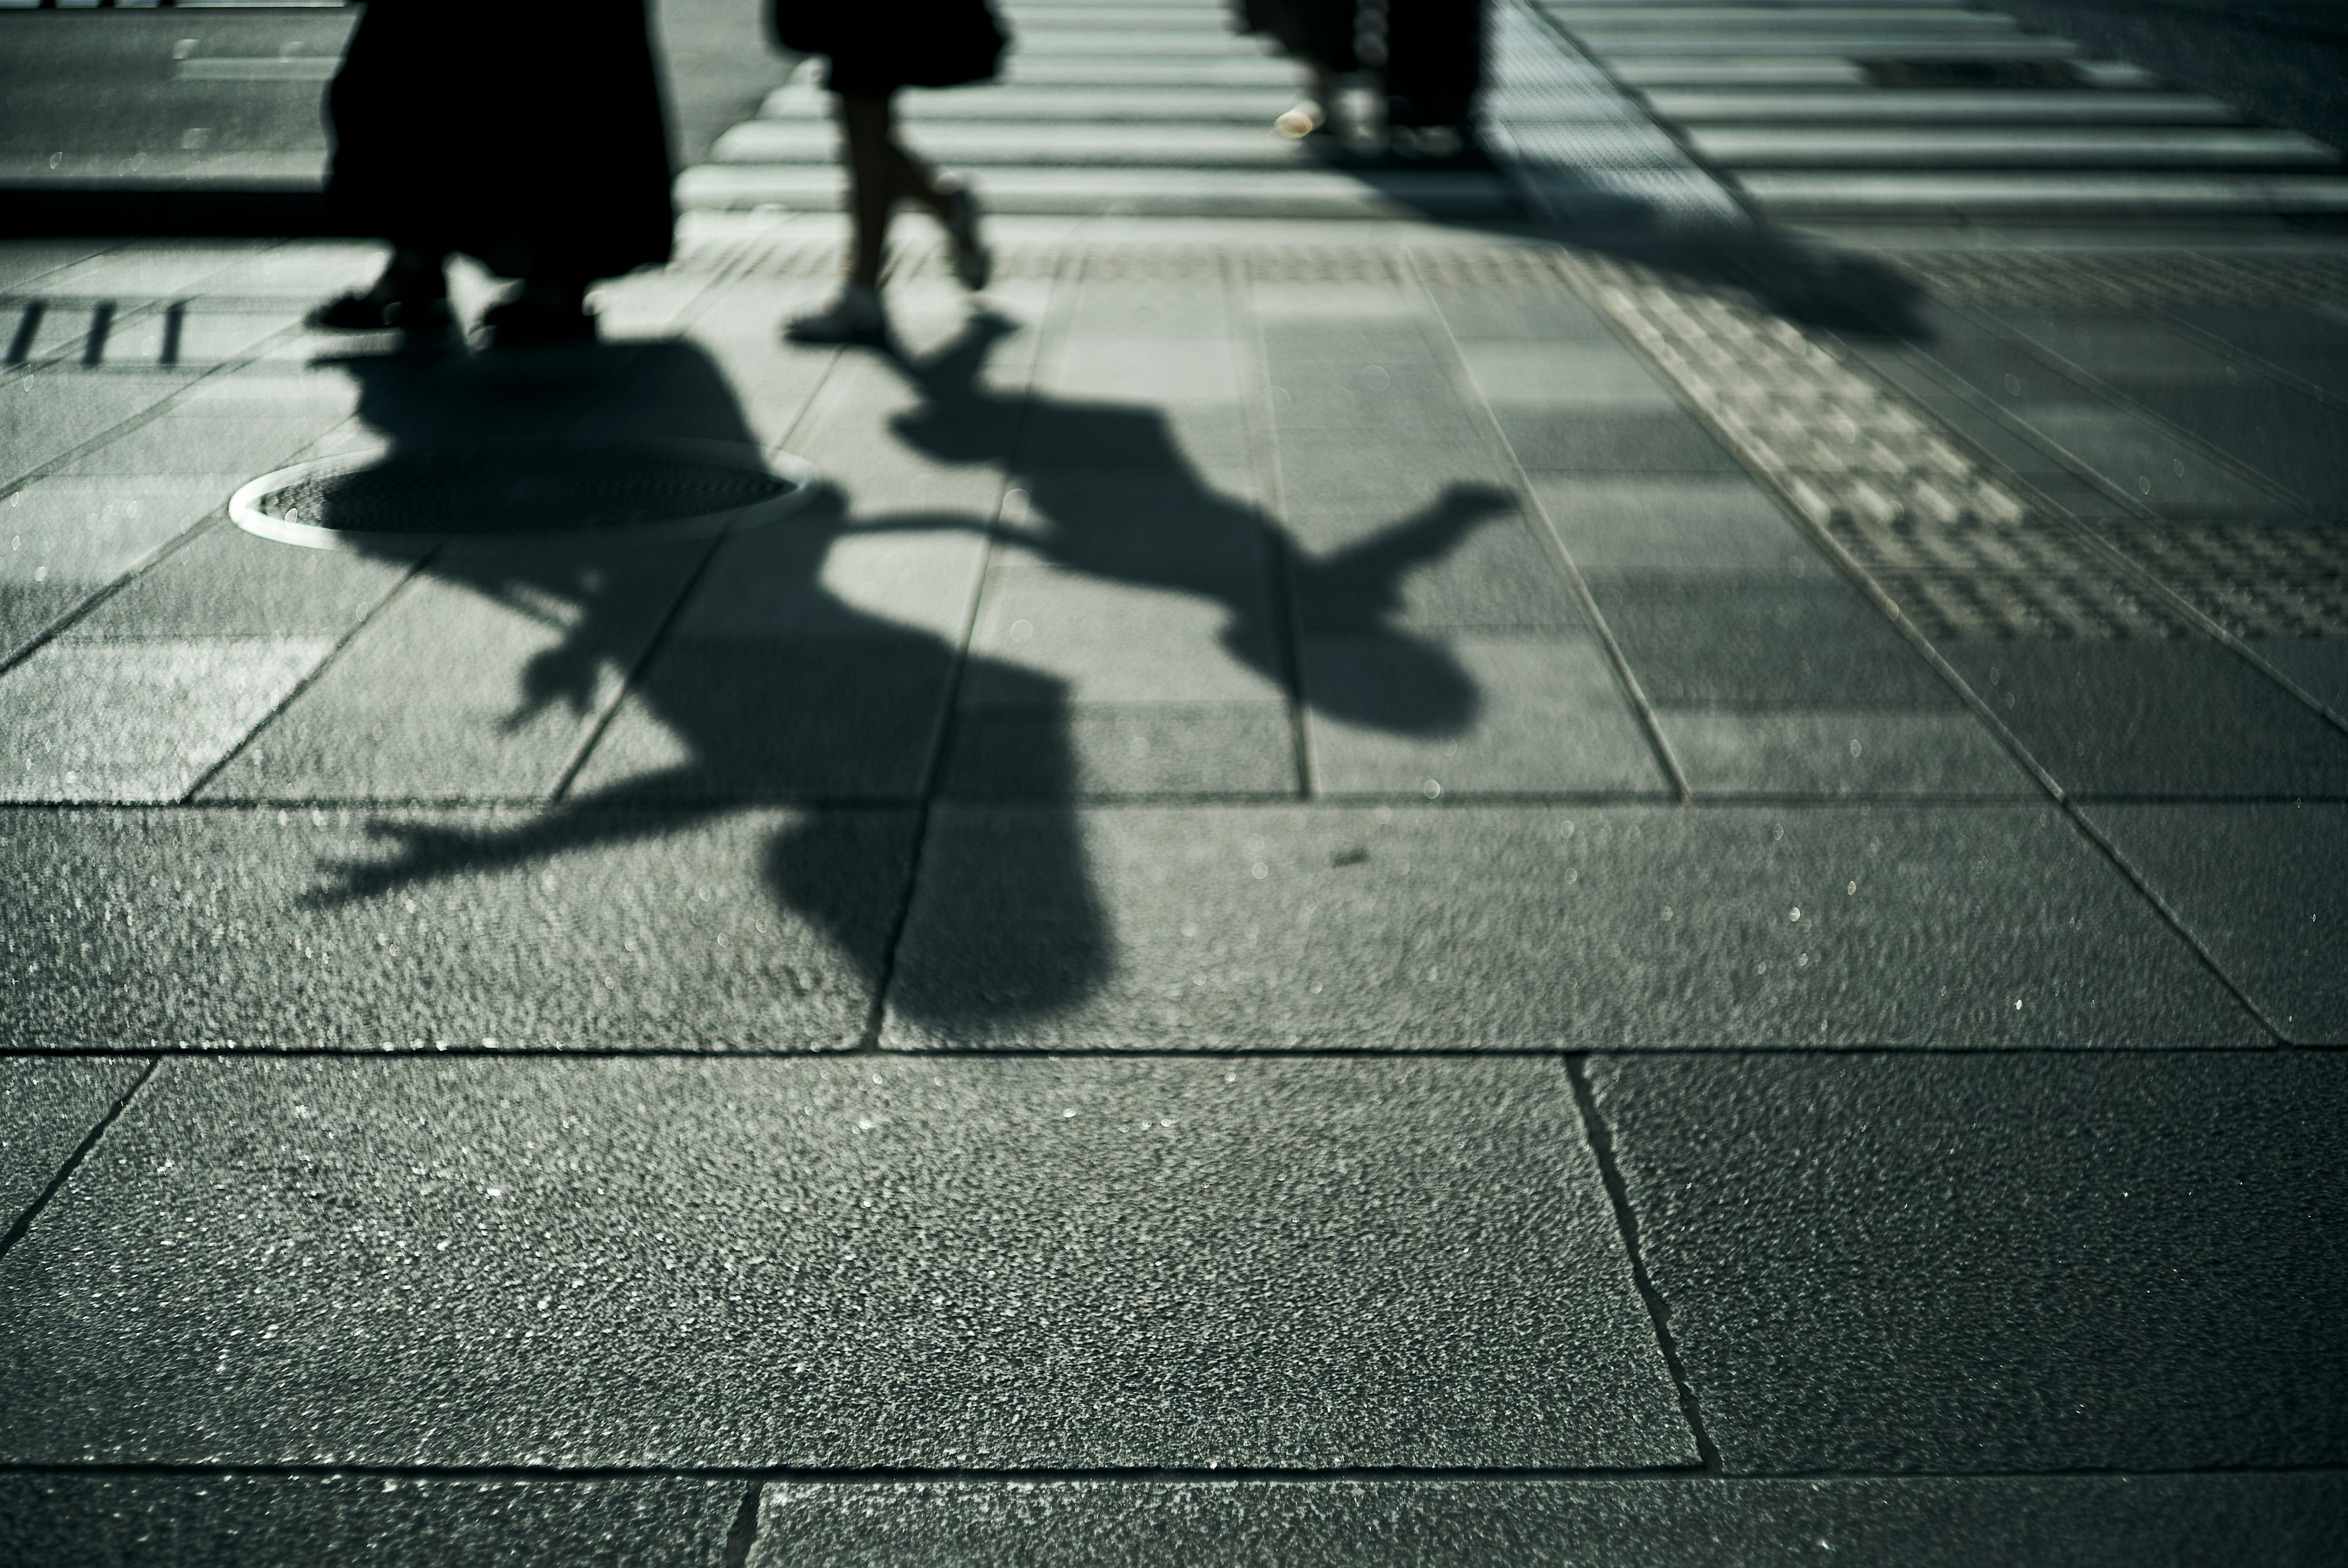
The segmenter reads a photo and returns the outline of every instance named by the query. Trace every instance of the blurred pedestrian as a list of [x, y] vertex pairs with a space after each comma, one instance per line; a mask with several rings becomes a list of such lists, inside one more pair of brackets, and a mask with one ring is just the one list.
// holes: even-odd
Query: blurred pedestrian
[[1385, 70], [1389, 146], [1396, 155], [1406, 159], [1438, 161], [1478, 155], [1471, 115], [1482, 84], [1485, 30], [1485, 0], [1385, 0]]
[[964, 181], [936, 177], [896, 140], [894, 95], [902, 87], [946, 87], [992, 79], [1008, 38], [984, 0], [774, 0], [772, 17], [775, 40], [787, 51], [827, 56], [826, 87], [833, 94], [848, 166], [852, 228], [850, 276], [839, 296], [826, 308], [787, 323], [786, 336], [807, 343], [885, 343], [890, 329], [880, 291], [887, 236], [897, 200], [911, 200], [932, 212], [947, 231], [955, 275], [970, 290], [985, 287], [993, 259], [981, 236], [978, 201]]
[[1341, 78], [1362, 68], [1356, 45], [1357, 0], [1239, 0], [1240, 31], [1272, 36], [1307, 72], [1306, 97], [1277, 118], [1275, 128], [1292, 137], [1334, 134]]
[[331, 301], [311, 313], [314, 326], [443, 335], [450, 325], [444, 266], [450, 252], [466, 253], [521, 288], [482, 317], [501, 347], [592, 340], [595, 322], [583, 299], [589, 283], [669, 259], [674, 223], [666, 138], [643, 0], [579, 0], [553, 8], [517, 0], [369, 0], [328, 95], [335, 148], [328, 194], [351, 231], [387, 238], [394, 255], [372, 288]]

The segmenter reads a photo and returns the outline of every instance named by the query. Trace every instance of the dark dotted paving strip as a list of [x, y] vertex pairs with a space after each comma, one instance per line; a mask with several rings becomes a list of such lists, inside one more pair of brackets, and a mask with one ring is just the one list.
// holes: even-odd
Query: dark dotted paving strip
[[2259, 1056], [1599, 1059], [1591, 1072], [1654, 1283], [1707, 1429], [1730, 1471], [1964, 1471], [2338, 1466], [2348, 1454], [2348, 1059], [2285, 1053]]
[[11, 980], [0, 992], [0, 1036], [17, 1047], [92, 1049], [829, 1049], [860, 1039], [910, 868], [911, 819], [901, 813], [525, 811], [361, 812], [304, 809], [14, 813], [0, 823], [0, 951]]
[[2271, 1038], [2087, 841], [2050, 808], [1464, 806], [1436, 807], [1162, 808], [1074, 812], [953, 806], [935, 815], [889, 998], [888, 1043], [908, 1047], [1348, 1049], [1907, 1045], [1959, 1049], [2256, 1046]]
[[137, 1080], [143, 1063], [120, 1060], [0, 1058], [0, 1235], [5, 1235], [47, 1187], [74, 1152]]
[[1830, 1562], [1841, 1568], [1970, 1568], [1984, 1563], [2064, 1563], [2072, 1568], [2168, 1568], [2250, 1562], [2287, 1568], [2335, 1564], [2348, 1546], [2348, 1477], [2322, 1475], [1804, 1481], [1550, 1481], [904, 1482], [891, 1484], [775, 1484], [765, 1491], [751, 1567], [908, 1568], [948, 1562], [973, 1568], [1030, 1568], [1079, 1562], [1105, 1568], [1446, 1568], [1601, 1563], [1612, 1568], [1763, 1568]]
[[388, 1568], [514, 1568], [523, 1564], [593, 1563], [599, 1568], [719, 1568], [743, 1489], [739, 1482], [675, 1479], [499, 1481], [349, 1475], [120, 1478], [34, 1473], [0, 1476], [0, 1560], [57, 1568], [310, 1568], [317, 1564], [382, 1564]]
[[922, 1061], [869, 1058], [751, 1061], [232, 1059], [168, 1061], [0, 1271], [0, 1463], [1070, 1469], [1106, 1467], [1682, 1467], [1696, 1460], [1560, 1063], [1516, 1061]]

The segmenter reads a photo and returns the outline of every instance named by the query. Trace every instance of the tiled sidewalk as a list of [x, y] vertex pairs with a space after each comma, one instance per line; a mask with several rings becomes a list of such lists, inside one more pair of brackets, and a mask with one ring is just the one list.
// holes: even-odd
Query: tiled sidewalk
[[[2335, 399], [2322, 282], [2218, 321], [2172, 303], [2029, 318], [1932, 257], [1900, 263], [1942, 330], [1900, 336], [1786, 307], [1812, 344], [2027, 503], [2008, 530], [1804, 515], [1752, 422], [1638, 330], [1717, 293], [1719, 272], [1663, 257], [1617, 296], [1615, 261], [1429, 227], [1037, 222], [1006, 226], [1004, 278], [975, 312], [922, 264], [895, 289], [904, 355], [787, 348], [774, 323], [824, 286], [829, 226], [710, 222], [672, 270], [611, 287], [597, 350], [416, 360], [302, 334], [300, 308], [371, 264], [346, 246], [7, 248], [5, 425], [0, 1071], [0, 1557], [292, 1563], [371, 1547], [388, 1561], [1787, 1561], [1829, 1547], [1865, 1561], [2337, 1562], [2343, 1484], [2343, 1061], [2347, 1027], [2339, 872], [2348, 771], [2332, 636], [2238, 627], [2157, 542], [2213, 519], [2322, 544], [2337, 493], [2246, 477], [2317, 452]], [[300, 550], [237, 531], [221, 505], [242, 480], [303, 455], [476, 440], [744, 441], [809, 458], [835, 487], [819, 508], [715, 542], [389, 557]], [[2188, 329], [2317, 411], [2262, 448], [2188, 434], [2220, 480], [2127, 500], [2131, 430], [2191, 425], [2112, 354]], [[2160, 635], [2044, 636], [2026, 589], [2097, 549], [2068, 602], [2155, 604]], [[2059, 350], [2078, 371], [2053, 415], [1998, 406], [1995, 389]]]

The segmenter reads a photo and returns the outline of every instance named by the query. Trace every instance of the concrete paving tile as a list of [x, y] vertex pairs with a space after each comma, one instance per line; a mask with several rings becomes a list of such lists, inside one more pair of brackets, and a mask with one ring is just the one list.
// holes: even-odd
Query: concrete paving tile
[[1774, 498], [1757, 482], [1746, 478], [1702, 478], [1663, 476], [1605, 478], [1539, 471], [1528, 475], [1534, 494], [1573, 561], [1586, 571], [1648, 571], [1690, 574], [1710, 571], [1822, 573], [1831, 570], [1815, 544], [1785, 517]]
[[2342, 876], [2348, 830], [2348, 806], [2297, 803], [2289, 804], [2096, 805], [2085, 808], [2089, 820], [2113, 841], [2120, 855], [2286, 1039], [2303, 1044], [2348, 1044], [2348, 888]]
[[1668, 783], [1604, 651], [1589, 637], [1498, 637], [1454, 633], [1437, 640], [1358, 634], [1307, 636], [1300, 649], [1313, 786], [1318, 794], [1440, 795], [1602, 792], [1665, 793]]
[[1684, 407], [1678, 395], [1643, 359], [1617, 343], [1590, 340], [1511, 341], [1468, 340], [1458, 349], [1483, 399], [1496, 406], [1679, 410]]
[[5, 1235], [44, 1192], [81, 1143], [138, 1081], [145, 1063], [126, 1059], [12, 1057], [0, 1060], [0, 1235]]
[[5, 881], [24, 902], [0, 926], [13, 983], [0, 989], [0, 1037], [21, 1048], [427, 1049], [495, 1041], [512, 1048], [826, 1049], [851, 1043], [862, 1033], [881, 953], [898, 915], [910, 855], [910, 824], [897, 815], [568, 809], [395, 813], [263, 810], [20, 813], [6, 824]]
[[956, 806], [935, 813], [891, 985], [885, 1041], [897, 1047], [1419, 1048], [1756, 1045], [2101, 1048], [2264, 1044], [2269, 1038], [2110, 865], [2052, 808], [1331, 807], [1107, 808], [1079, 812]]
[[0, 1476], [0, 1555], [68, 1568], [101, 1563], [158, 1568], [304, 1568], [323, 1563], [441, 1568], [580, 1562], [625, 1568], [719, 1568], [744, 1489], [737, 1481], [675, 1479], [489, 1481], [435, 1477], [221, 1475], [119, 1478], [52, 1472]]
[[26, 376], [0, 388], [0, 483], [12, 482], [96, 439], [121, 423], [145, 412], [188, 385], [198, 372], [80, 374], [70, 368], [57, 368]]
[[294, 326], [301, 317], [297, 307], [268, 311], [218, 309], [200, 302], [173, 318], [158, 310], [116, 320], [110, 326], [99, 363], [108, 366], [209, 366], [243, 358], [268, 339]]
[[334, 649], [330, 641], [312, 638], [221, 639], [99, 642], [60, 640], [40, 648], [0, 682], [0, 800], [25, 802], [165, 802], [179, 799], [274, 711]]
[[1271, 570], [1272, 531], [1251, 487], [1181, 483], [1178, 477], [1145, 472], [1094, 470], [1024, 473], [996, 537], [998, 559], [1007, 563], [1025, 559], [1110, 580], [1215, 597], [1259, 591]]
[[1086, 338], [1065, 343], [1038, 377], [1037, 389], [1060, 399], [1163, 404], [1193, 403], [1224, 405], [1237, 405], [1243, 387], [1233, 345], [1219, 338], [1190, 342], [1148, 338]]
[[1580, 629], [1587, 622], [1555, 555], [1509, 492], [1493, 487], [1453, 486], [1416, 514], [1396, 516], [1371, 504], [1347, 511], [1313, 510], [1293, 519], [1289, 591], [1299, 623], [1310, 630], [1367, 630], [1379, 627]]
[[714, 803], [790, 799], [904, 801], [921, 794], [935, 754], [953, 674], [954, 654], [948, 644], [907, 633], [892, 637], [676, 640], [664, 646], [636, 680], [571, 786], [572, 796]]
[[1294, 364], [1275, 370], [1269, 392], [1275, 427], [1282, 433], [1315, 431], [1383, 433], [1422, 441], [1451, 436], [1481, 440], [1487, 419], [1452, 367], [1440, 364]]
[[1210, 585], [1220, 592], [1174, 592], [1155, 584], [1135, 585], [1013, 561], [989, 572], [971, 643], [974, 661], [963, 682], [961, 700], [965, 708], [1031, 704], [1037, 677], [1061, 684], [1068, 701], [1128, 704], [1159, 702], [1192, 704], [1284, 699], [1265, 580]]
[[1059, 330], [1070, 340], [1104, 339], [1197, 340], [1227, 338], [1232, 330], [1228, 298], [1223, 284], [1214, 282], [1190, 284], [1158, 280], [1128, 282], [1091, 280], [1082, 283], [1070, 292]]
[[341, 637], [394, 591], [415, 567], [412, 560], [375, 559], [349, 552], [306, 548], [263, 539], [222, 521], [215, 523], [125, 586], [71, 629], [69, 638], [85, 641], [222, 637]]
[[106, 585], [101, 582], [62, 579], [12, 582], [0, 578], [0, 659], [12, 655], [79, 606]]
[[1550, 409], [1504, 404], [1494, 410], [1520, 462], [1527, 468], [1599, 474], [1631, 472], [1703, 474], [1741, 474], [1743, 470], [1732, 453], [1691, 415], [1680, 410], [1621, 412]]
[[2222, 468], [2199, 450], [2122, 410], [2106, 406], [2065, 406], [2034, 409], [2027, 416], [2031, 425], [2057, 447], [2074, 456], [2157, 516], [2179, 518], [2290, 518], [2299, 509], [2291, 502], [2260, 489]]
[[1463, 341], [1478, 340], [1519, 341], [1528, 339], [1617, 342], [1610, 323], [1589, 305], [1563, 291], [1514, 292], [1502, 288], [1465, 290], [1437, 286], [1428, 291], [1451, 334]]
[[709, 548], [696, 542], [678, 547], [592, 552], [550, 548], [509, 556], [448, 558], [408, 584], [206, 789], [206, 799], [450, 800], [541, 797], [551, 793], [607, 712]]
[[2335, 714], [2348, 719], [2348, 641], [2254, 639], [2250, 644], [2263, 660]]
[[786, 1481], [763, 1491], [751, 1568], [823, 1563], [839, 1568], [910, 1568], [942, 1562], [995, 1568], [1079, 1562], [1112, 1568], [1488, 1568], [1596, 1563], [1621, 1568], [1780, 1568], [1818, 1562], [1824, 1551], [1849, 1568], [1969, 1568], [1984, 1562], [2076, 1564], [2076, 1568], [2212, 1568], [2233, 1561], [2320, 1568], [2348, 1552], [2348, 1482], [2333, 1474], [1768, 1481], [1673, 1478], [1590, 1481], [1517, 1478], [1317, 1481]]
[[1908, 708], [1954, 707], [1957, 695], [1870, 602], [1840, 578], [1752, 572], [1655, 573], [1587, 571], [1591, 591], [1649, 699], [1660, 705], [1827, 708], [1872, 705]]
[[2348, 319], [2309, 308], [2189, 307], [2174, 311], [2173, 315], [2335, 395], [2348, 395]]
[[113, 247], [111, 242], [98, 240], [79, 241], [68, 240], [42, 241], [13, 240], [0, 246], [0, 286], [13, 291], [29, 288], [63, 268], [84, 262]]
[[2129, 795], [2265, 795], [2348, 792], [2348, 739], [2252, 667], [2213, 641], [2180, 639], [2119, 642], [1943, 642], [1938, 648], [2047, 770], [2071, 792]]
[[1276, 375], [1300, 366], [1314, 364], [1383, 364], [1390, 367], [1419, 364], [1442, 364], [1448, 357], [1438, 337], [1422, 319], [1410, 315], [1369, 316], [1350, 320], [1292, 316], [1262, 323], [1262, 340], [1269, 368]]
[[1210, 483], [1225, 479], [1244, 486], [1251, 477], [1251, 446], [1243, 419], [1237, 408], [1206, 405], [1150, 405], [1040, 400], [1018, 431], [1016, 468], [1024, 473], [1120, 470], [1194, 475]]
[[115, 476], [228, 473], [250, 479], [286, 464], [344, 416], [331, 410], [293, 418], [181, 415], [176, 410], [66, 464], [58, 472], [65, 475]]
[[994, 516], [1004, 486], [1000, 464], [1010, 456], [1006, 443], [1002, 448], [982, 444], [966, 457], [940, 458], [910, 443], [884, 423], [863, 419], [817, 429], [812, 418], [790, 437], [790, 451], [816, 465], [858, 516], [901, 509], [954, 514], [982, 528]]
[[2133, 378], [2121, 383], [2121, 388], [2147, 407], [2277, 485], [2319, 513], [2332, 510], [2348, 490], [2348, 415], [2284, 385], [2245, 384], [2236, 383], [2188, 384]]
[[2339, 1464], [2348, 1453], [2348, 1349], [2336, 1329], [2348, 1293], [2348, 1061], [2332, 1055], [1600, 1058], [1591, 1075], [1639, 1228], [1640, 1244], [1707, 1430], [1730, 1471], [2148, 1470]]
[[1560, 1063], [1541, 1061], [359, 1061], [246, 1059], [169, 1062], [0, 1271], [0, 1360], [13, 1395], [0, 1419], [0, 1452], [15, 1462], [992, 1468], [1677, 1465], [1695, 1458]]
[[1694, 791], [1699, 794], [1762, 794], [1798, 795], [1896, 794], [2037, 797], [2040, 786], [1977, 719], [1964, 712], [1902, 712], [1880, 710], [1742, 712], [1666, 708], [1657, 710], [1657, 721]]
[[1375, 507], [1389, 517], [1400, 518], [1434, 505], [1445, 492], [1461, 485], [1507, 488], [1510, 479], [1509, 466], [1495, 442], [1429, 442], [1382, 439], [1362, 433], [1292, 432], [1280, 437], [1277, 449], [1282, 515], [1292, 517], [1335, 512], [1343, 515]]
[[945, 764], [943, 793], [950, 796], [1293, 795], [1299, 787], [1293, 724], [1285, 703], [1261, 702], [1188, 705], [1158, 703], [1131, 705], [1082, 704], [1037, 709], [994, 707], [968, 711], [958, 716]]
[[835, 638], [894, 640], [912, 631], [959, 641], [979, 586], [985, 548], [983, 534], [956, 519], [915, 513], [859, 517], [851, 528], [797, 520], [741, 533], [725, 540], [679, 613], [673, 635], [684, 641]]

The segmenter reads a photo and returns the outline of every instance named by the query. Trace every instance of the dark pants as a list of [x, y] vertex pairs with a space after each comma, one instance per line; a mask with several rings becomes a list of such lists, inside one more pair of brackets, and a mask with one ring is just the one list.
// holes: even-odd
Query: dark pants
[[1387, 0], [1386, 74], [1390, 124], [1411, 128], [1461, 126], [1468, 122], [1481, 83], [1485, 26], [1483, 0]]

